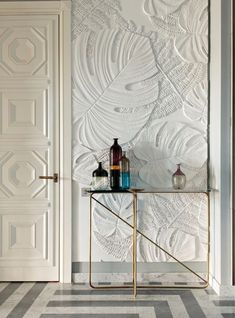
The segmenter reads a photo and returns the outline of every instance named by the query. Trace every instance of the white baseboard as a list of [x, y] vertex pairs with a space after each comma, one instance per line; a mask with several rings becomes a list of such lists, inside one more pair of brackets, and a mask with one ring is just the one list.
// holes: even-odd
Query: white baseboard
[[[193, 276], [189, 273], [137, 273], [137, 279], [139, 283], [148, 283], [152, 284], [154, 282], [160, 283], [166, 285], [170, 285], [179, 283], [183, 285], [185, 284], [190, 286], [194, 286], [195, 284], [199, 286], [201, 285], [201, 280]], [[132, 282], [133, 277], [131, 273], [92, 273], [92, 281], [96, 283], [100, 282], [113, 283], [128, 282]], [[72, 277], [74, 283], [88, 283], [89, 278], [87, 273], [73, 273]]]
[[229, 285], [221, 285], [215, 278], [210, 275], [209, 280], [210, 285], [216, 293], [220, 296], [228, 297], [235, 296], [235, 286]]
[[[141, 273], [181, 273], [183, 274], [188, 272], [181, 265], [176, 262], [138, 262], [138, 271]], [[93, 272], [98, 273], [130, 273], [132, 272], [132, 262], [115, 262], [103, 261], [101, 262], [92, 262], [92, 266]], [[197, 261], [199, 262], [184, 262], [185, 266], [186, 265], [194, 271], [198, 273], [207, 273], [207, 262]], [[72, 262], [72, 274], [79, 273], [89, 273], [89, 262]]]

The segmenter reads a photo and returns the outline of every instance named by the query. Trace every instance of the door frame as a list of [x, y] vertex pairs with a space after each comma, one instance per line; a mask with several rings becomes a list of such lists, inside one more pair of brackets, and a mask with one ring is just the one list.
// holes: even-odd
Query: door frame
[[58, 35], [59, 49], [59, 130], [60, 146], [59, 144], [60, 161], [59, 165], [60, 173], [59, 208], [60, 206], [59, 217], [59, 281], [63, 283], [70, 283], [72, 278], [72, 260], [71, 255], [72, 245], [72, 219], [71, 164], [71, 135], [72, 128], [71, 105], [71, 0], [51, 1], [20, 1], [0, 2], [1, 15], [20, 15], [24, 14], [57, 15], [59, 23]]
[[235, 6], [233, 1], [232, 6], [232, 86], [232, 93], [231, 91], [232, 97], [232, 250], [233, 248], [232, 255], [232, 284], [235, 285], [235, 192], [234, 194], [235, 188], [235, 100], [234, 96], [235, 90], [235, 33], [234, 35], [235, 29]]

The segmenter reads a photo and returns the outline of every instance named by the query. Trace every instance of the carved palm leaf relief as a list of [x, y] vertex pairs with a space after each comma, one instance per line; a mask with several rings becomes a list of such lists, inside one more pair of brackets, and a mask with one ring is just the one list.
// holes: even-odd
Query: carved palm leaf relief
[[155, 16], [163, 18], [173, 13], [178, 10], [181, 5], [189, 1], [187, 0], [173, 0], [175, 1], [169, 0], [144, 0], [143, 9], [144, 13], [150, 17], [154, 17]]
[[145, 0], [144, 5], [144, 12], [148, 17], [152, 23], [155, 30], [161, 34], [165, 38], [172, 38], [174, 41], [174, 46], [176, 51], [183, 60], [189, 63], [207, 63], [208, 49], [208, 4], [206, 0], [176, 1], [171, 1], [171, 4], [159, 0]]
[[[158, 118], [164, 117], [181, 108], [185, 102], [192, 103], [199, 108], [200, 112], [200, 106], [195, 105], [195, 100], [191, 102], [190, 94], [195, 87], [205, 79], [207, 74], [207, 66], [201, 63], [186, 63], [178, 56], [175, 50], [173, 41], [169, 39], [162, 40], [158, 39], [152, 42], [153, 51], [155, 56], [156, 66], [160, 70], [161, 78], [159, 88], [159, 96], [157, 101], [158, 105], [155, 110], [156, 116]], [[185, 99], [188, 94], [188, 100]]]
[[176, 49], [181, 57], [187, 62], [202, 63], [206, 64], [208, 60], [208, 3], [204, 0], [193, 0], [184, 5], [180, 10], [179, 19], [179, 24], [184, 32], [175, 38], [175, 45]]
[[[163, 248], [171, 254], [181, 261], [186, 261], [195, 259], [196, 252], [195, 237], [191, 235], [182, 232], [176, 229], [172, 228], [162, 228], [158, 229], [155, 229], [152, 236], [152, 240], [156, 242]], [[169, 256], [166, 253], [149, 242], [143, 237], [140, 237], [138, 243], [139, 257], [139, 261], [144, 261], [148, 262], [155, 261], [173, 261], [173, 259]]]
[[72, 11], [73, 15], [72, 24], [72, 39], [75, 40], [83, 32], [91, 31], [98, 32], [103, 29], [107, 28], [114, 27], [119, 23], [122, 24], [123, 19], [120, 13], [121, 9], [120, 0], [76, 0], [72, 2]]
[[120, 238], [115, 235], [110, 235], [112, 236], [106, 237], [107, 236], [101, 234], [100, 232], [94, 231], [94, 235], [96, 240], [96, 243], [109, 255], [113, 257], [118, 260], [123, 261], [131, 260], [131, 254], [132, 240], [131, 236], [128, 237], [124, 239], [125, 238]]
[[90, 48], [89, 43], [90, 32], [82, 34], [74, 44], [73, 103], [76, 110], [76, 116], [74, 119], [74, 132], [79, 143], [92, 149], [101, 150], [111, 143], [112, 137], [118, 136], [123, 143], [131, 140], [142, 130], [148, 119], [154, 107], [153, 102], [157, 99], [158, 93], [158, 81], [153, 80], [157, 73], [153, 52], [148, 39], [131, 33], [118, 30], [106, 30], [98, 33], [95, 41]]
[[[197, 260], [205, 261], [207, 248], [207, 224], [208, 220], [207, 213], [207, 204], [205, 195], [201, 194], [175, 194], [171, 196], [164, 194], [159, 195], [155, 194], [139, 194], [138, 203], [138, 229], [169, 252], [174, 255], [182, 261]], [[131, 229], [111, 214], [99, 204], [95, 204], [94, 211], [94, 236], [97, 243], [110, 255], [119, 260], [126, 260], [131, 259], [131, 248], [132, 244], [131, 235]], [[123, 194], [115, 195], [110, 194], [104, 196], [100, 195], [98, 199], [132, 225], [132, 196]], [[141, 261], [173, 261], [168, 255], [150, 243], [144, 238], [138, 235], [139, 254], [138, 259]]]
[[207, 97], [208, 89], [208, 84], [206, 80], [204, 80], [195, 86], [189, 93], [186, 97], [184, 102], [183, 105], [183, 111], [186, 117], [193, 121], [197, 120], [201, 122], [206, 127], [208, 115], [208, 95]]
[[[208, 219], [207, 210], [207, 203], [206, 196], [202, 194], [173, 194], [172, 196], [168, 194], [151, 194], [147, 195], [140, 195], [139, 201], [143, 197], [143, 206], [138, 213], [138, 226], [143, 232], [167, 251], [182, 261], [196, 260], [205, 261], [207, 253], [207, 241], [208, 237], [207, 226]], [[168, 255], [150, 243], [145, 238], [139, 237], [140, 253], [140, 259], [143, 261], [174, 261]]]
[[[95, 203], [93, 212], [94, 226], [94, 236], [97, 243], [104, 248], [107, 253], [111, 255], [117, 259], [122, 260], [126, 259], [130, 249], [132, 240], [131, 237], [132, 233], [131, 228], [114, 216], [108, 211], [103, 207], [97, 203]], [[129, 223], [132, 224], [132, 196], [128, 194], [107, 194], [105, 195], [100, 195], [96, 197], [100, 202], [111, 209], [115, 213], [121, 217]]]
[[162, 124], [154, 124], [146, 131], [142, 134], [139, 143], [135, 146], [134, 151], [136, 157], [147, 162], [140, 170], [139, 173], [140, 178], [146, 183], [153, 187], [163, 188], [172, 187], [171, 178], [177, 163], [181, 163], [188, 182], [190, 182], [198, 173], [205, 162], [207, 157], [207, 145], [205, 140], [199, 131], [183, 123], [166, 122]]
[[100, 151], [95, 151], [88, 148], [79, 144], [76, 144], [73, 149], [73, 154], [72, 158], [73, 164], [73, 180], [77, 180], [78, 182], [83, 184], [86, 185], [91, 185], [92, 177], [92, 173], [98, 166], [98, 162], [102, 162], [102, 167], [108, 171], [109, 171], [109, 149], [105, 149]]

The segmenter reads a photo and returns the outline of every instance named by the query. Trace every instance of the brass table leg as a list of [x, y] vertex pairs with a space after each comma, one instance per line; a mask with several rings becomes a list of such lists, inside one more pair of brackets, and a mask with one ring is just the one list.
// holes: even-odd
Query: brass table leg
[[92, 284], [92, 194], [90, 194], [90, 205], [89, 222], [89, 283], [90, 287], [94, 288], [94, 286]]
[[137, 291], [137, 194], [135, 193], [133, 193], [133, 237], [132, 235], [133, 241], [133, 293], [134, 297], [136, 297]]

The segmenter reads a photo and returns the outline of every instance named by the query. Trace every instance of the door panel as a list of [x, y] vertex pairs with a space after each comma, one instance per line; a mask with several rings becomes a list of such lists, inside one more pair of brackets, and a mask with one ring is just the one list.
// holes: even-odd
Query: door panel
[[39, 16], [35, 16], [35, 19], [29, 16], [24, 16], [25, 19], [19, 19], [19, 17], [13, 16], [9, 16], [5, 17], [1, 17], [0, 36], [1, 56], [2, 56], [0, 64], [0, 76], [11, 76], [15, 77], [21, 75], [26, 76], [31, 76], [48, 75], [49, 68], [48, 67], [48, 61], [47, 50], [49, 45], [48, 40], [51, 34], [47, 34], [49, 30], [52, 34], [53, 30], [48, 28], [51, 21], [45, 20], [43, 21], [41, 16], [41, 22]]
[[47, 112], [48, 106], [48, 102], [47, 98], [48, 92], [46, 89], [30, 89], [23, 88], [19, 89], [10, 89], [1, 91], [2, 117], [1, 127], [2, 129], [2, 136], [10, 137], [12, 136], [13, 138], [20, 135], [26, 138], [35, 137], [35, 135], [39, 137], [47, 137], [47, 124], [46, 126], [48, 116]]
[[0, 228], [0, 280], [59, 280], [59, 268], [58, 264], [59, 256], [58, 248], [59, 236], [59, 209], [58, 198], [59, 184], [49, 180], [41, 180], [38, 176], [46, 176], [58, 173], [59, 161], [59, 141], [58, 124], [59, 120], [58, 89], [58, 25], [57, 16], [49, 15], [45, 16], [35, 15], [1, 16], [0, 21]]

